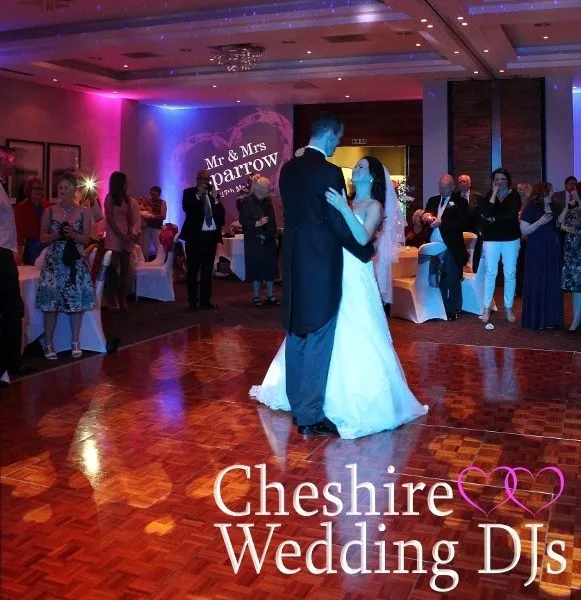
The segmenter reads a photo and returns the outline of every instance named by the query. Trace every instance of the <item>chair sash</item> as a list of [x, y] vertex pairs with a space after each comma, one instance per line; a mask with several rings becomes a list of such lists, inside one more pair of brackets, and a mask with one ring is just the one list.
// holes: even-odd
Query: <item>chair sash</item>
[[428, 279], [430, 287], [435, 288], [439, 288], [444, 257], [445, 255], [445, 251], [435, 255], [420, 254], [418, 257], [418, 264], [420, 265], [429, 261], [429, 275]]

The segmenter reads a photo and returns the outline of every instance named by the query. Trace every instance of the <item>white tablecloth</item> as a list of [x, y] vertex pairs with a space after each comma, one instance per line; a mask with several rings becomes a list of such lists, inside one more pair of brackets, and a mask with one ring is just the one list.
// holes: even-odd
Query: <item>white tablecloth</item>
[[243, 281], [245, 280], [245, 266], [244, 243], [244, 234], [238, 234], [233, 238], [223, 238], [223, 244], [218, 244], [216, 254], [216, 263], [220, 257], [224, 257], [230, 261], [230, 269], [237, 277]]
[[25, 309], [25, 314], [23, 322], [23, 346], [32, 342], [42, 335], [44, 330], [43, 321], [43, 313], [35, 308], [36, 294], [40, 272], [35, 266], [18, 266], [20, 289], [24, 303]]
[[419, 252], [417, 248], [407, 246], [399, 249], [399, 258], [398, 262], [392, 265], [392, 279], [412, 277], [416, 275], [417, 270], [418, 252]]

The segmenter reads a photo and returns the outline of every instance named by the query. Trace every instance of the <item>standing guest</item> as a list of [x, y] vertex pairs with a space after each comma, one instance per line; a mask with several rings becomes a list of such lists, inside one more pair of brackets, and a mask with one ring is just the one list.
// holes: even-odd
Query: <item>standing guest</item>
[[72, 358], [79, 358], [83, 355], [80, 346], [80, 335], [83, 313], [95, 306], [96, 298], [88, 267], [83, 257], [85, 245], [89, 242], [90, 236], [91, 216], [89, 210], [75, 204], [74, 198], [77, 179], [69, 172], [59, 178], [57, 186], [59, 203], [47, 209], [43, 215], [41, 226], [41, 241], [49, 247], [41, 270], [36, 299], [36, 307], [44, 313], [44, 354], [47, 359], [54, 360], [58, 358], [53, 346], [53, 339], [58, 313], [65, 313], [69, 315], [72, 335]]
[[167, 215], [167, 202], [161, 198], [162, 189], [158, 186], [152, 186], [150, 190], [150, 198], [147, 206], [149, 215], [144, 218], [145, 222], [145, 226], [142, 230], [141, 235], [141, 247], [146, 261], [151, 254], [152, 245], [154, 249], [154, 254], [156, 257], [160, 246], [160, 236], [164, 221]]
[[578, 183], [576, 178], [574, 176], [570, 176], [565, 179], [565, 189], [561, 191], [555, 193], [553, 197], [553, 201], [559, 209], [563, 210], [568, 202], [572, 202], [572, 195], [576, 188]]
[[15, 258], [15, 254], [17, 250], [17, 233], [12, 204], [8, 195], [6, 182], [13, 169], [15, 158], [15, 151], [5, 146], [0, 146], [0, 280], [1, 284], [0, 303], [0, 388], [9, 385], [9, 375], [25, 374], [33, 371], [23, 365], [21, 357], [22, 329], [22, 320], [24, 316], [24, 304], [20, 293], [18, 269]]
[[465, 198], [468, 204], [468, 214], [466, 226], [466, 231], [471, 232], [477, 235], [477, 239], [472, 259], [472, 269], [475, 274], [478, 269], [482, 251], [483, 241], [479, 226], [480, 222], [479, 213], [479, 206], [484, 196], [481, 193], [473, 191], [471, 187], [471, 177], [466, 174], [461, 174], [457, 179], [457, 185], [460, 195]]
[[[522, 297], [522, 293], [524, 281], [524, 270], [526, 250], [526, 236], [521, 235], [520, 246], [517, 261], [517, 269], [516, 276], [517, 280], [516, 285], [516, 291], [515, 293], [516, 297]], [[520, 195], [521, 199], [521, 209], [519, 215], [519, 220], [523, 209], [528, 204], [532, 191], [532, 185], [527, 182], [522, 182], [517, 184], [516, 188]]]
[[448, 319], [453, 322], [457, 319], [462, 307], [462, 294], [461, 283], [463, 275], [463, 266], [467, 264], [469, 256], [464, 243], [463, 234], [466, 223], [468, 210], [467, 201], [459, 194], [454, 192], [454, 178], [447, 173], [439, 179], [439, 195], [432, 197], [428, 200], [422, 220], [430, 226], [431, 230], [429, 242], [442, 242], [446, 247], [440, 278], [440, 290]]
[[[186, 217], [179, 238], [185, 241], [188, 267], [188, 275], [187, 279], [189, 310], [197, 310], [199, 300], [199, 308], [216, 310], [217, 306], [211, 302], [211, 285], [217, 244], [222, 242], [222, 228], [225, 223], [225, 210], [214, 187], [208, 170], [200, 170], [197, 174], [195, 187], [185, 189], [183, 193], [182, 207]], [[200, 293], [198, 298], [198, 275]]]
[[261, 282], [265, 282], [267, 290], [267, 303], [273, 305], [279, 305], [273, 290], [274, 282], [278, 277], [278, 268], [276, 234], [277, 230], [274, 209], [269, 193], [270, 182], [267, 178], [261, 177], [251, 183], [251, 193], [243, 202], [240, 209], [240, 222], [243, 228], [244, 238], [245, 266], [246, 280], [252, 282], [253, 290], [253, 305], [257, 307], [261, 306], [260, 289]]
[[527, 235], [523, 297], [522, 326], [531, 329], [540, 329], [560, 327], [563, 322], [563, 297], [561, 287], [562, 264], [559, 234], [557, 227], [557, 219], [561, 212], [558, 207], [552, 200], [552, 188], [548, 182], [541, 182], [534, 185], [528, 204], [522, 212], [520, 227], [523, 235]]
[[25, 197], [23, 201], [17, 204], [14, 209], [17, 231], [19, 251], [22, 257], [23, 264], [28, 265], [34, 265], [43, 248], [40, 238], [40, 226], [43, 212], [51, 204], [43, 199], [44, 193], [44, 186], [41, 179], [35, 176], [31, 176], [25, 180], [23, 190]]
[[581, 186], [570, 192], [570, 197], [558, 218], [558, 224], [565, 235], [562, 277], [561, 281], [563, 290], [572, 292], [573, 320], [567, 333], [575, 333], [581, 324], [581, 204], [580, 199]]
[[513, 307], [516, 288], [516, 268], [520, 243], [521, 232], [519, 224], [519, 215], [521, 204], [520, 194], [510, 188], [512, 180], [509, 172], [505, 169], [500, 168], [491, 173], [492, 189], [487, 193], [480, 206], [480, 225], [482, 233], [486, 267], [484, 295], [484, 311], [481, 320], [486, 324], [490, 319], [490, 310], [495, 288], [499, 262], [502, 257], [504, 280], [504, 303], [506, 318], [509, 323], [515, 322], [516, 318], [513, 311]]
[[127, 297], [130, 292], [130, 255], [140, 236], [140, 221], [139, 206], [136, 200], [128, 195], [128, 182], [126, 174], [121, 172], [113, 172], [110, 178], [109, 185], [109, 192], [105, 199], [105, 210], [106, 226], [105, 249], [112, 251], [111, 263], [107, 270], [105, 291], [109, 306], [114, 309], [119, 308], [123, 313], [128, 309]]
[[92, 219], [90, 233], [90, 239], [92, 243], [96, 243], [99, 239], [103, 237], [104, 229], [104, 216], [100, 200], [96, 189], [92, 185], [88, 187], [86, 185], [78, 188], [75, 197], [75, 202], [80, 206], [88, 209]]

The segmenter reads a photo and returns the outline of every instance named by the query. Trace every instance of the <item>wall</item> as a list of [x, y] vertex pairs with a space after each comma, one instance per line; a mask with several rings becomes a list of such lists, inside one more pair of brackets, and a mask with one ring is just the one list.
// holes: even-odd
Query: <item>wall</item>
[[423, 144], [421, 160], [423, 160], [423, 207], [430, 196], [438, 194], [438, 182], [441, 175], [447, 172], [449, 159], [448, 152], [449, 148], [448, 135], [448, 87], [446, 82], [440, 81], [435, 81], [424, 84], [423, 101]]
[[8, 138], [82, 145], [81, 168], [95, 173], [99, 180], [106, 182], [111, 172], [120, 168], [120, 144], [122, 105], [128, 101], [115, 98], [75, 92], [8, 79], [0, 79], [0, 116], [0, 145]]
[[288, 106], [172, 110], [161, 107], [139, 105], [138, 110], [136, 128], [137, 175], [130, 187], [132, 195], [142, 195], [147, 193], [151, 185], [158, 184], [162, 189], [162, 197], [168, 202], [168, 220], [180, 226], [183, 221], [181, 202], [183, 188], [195, 186], [196, 172], [202, 168], [208, 168], [218, 189], [222, 195], [227, 214], [227, 224], [238, 218], [236, 204], [239, 188], [246, 184], [249, 172], [259, 172], [270, 179], [275, 191], [275, 204], [279, 169], [292, 156], [292, 107]]
[[422, 100], [408, 100], [402, 101], [304, 105], [294, 106], [294, 142], [295, 148], [303, 146], [309, 142], [311, 124], [320, 111], [330, 111], [336, 114], [343, 122], [345, 129], [341, 145], [352, 146], [352, 139], [366, 139], [366, 146], [408, 146], [408, 184], [415, 189], [410, 195], [417, 199], [410, 208], [408, 215], [422, 200], [423, 167], [422, 160]]
[[574, 141], [574, 167], [573, 174], [581, 181], [581, 90], [577, 90], [573, 95], [573, 119]]

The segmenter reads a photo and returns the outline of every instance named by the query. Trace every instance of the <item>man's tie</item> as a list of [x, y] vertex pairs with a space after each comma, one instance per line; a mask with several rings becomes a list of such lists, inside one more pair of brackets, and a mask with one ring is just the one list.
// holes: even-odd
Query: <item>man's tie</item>
[[205, 222], [207, 227], [211, 227], [213, 218], [209, 195], [205, 193], [204, 198], [204, 206]]
[[447, 197], [442, 197], [441, 200], [439, 207], [440, 206], [441, 209], [443, 207], [447, 199]]

